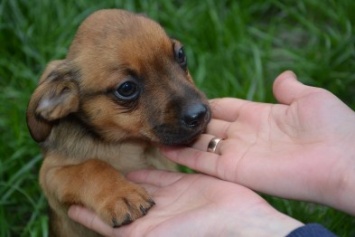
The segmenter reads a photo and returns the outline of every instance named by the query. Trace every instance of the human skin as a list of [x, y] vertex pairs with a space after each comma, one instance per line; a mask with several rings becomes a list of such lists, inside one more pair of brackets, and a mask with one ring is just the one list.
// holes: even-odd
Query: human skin
[[[355, 136], [355, 113], [335, 96], [326, 90], [307, 86], [299, 82], [294, 74], [288, 71], [278, 76], [274, 83], [273, 90], [278, 104], [257, 103], [233, 98], [216, 99], [211, 101], [213, 116], [206, 133], [190, 147], [165, 147], [161, 149], [168, 158], [205, 174], [180, 174], [161, 171], [137, 171], [128, 175], [129, 179], [143, 185], [149, 192], [157, 203], [146, 216], [129, 225], [116, 229], [106, 226], [92, 211], [75, 205], [69, 209], [69, 217], [107, 236], [135, 236], [140, 235], [157, 236], [284, 236], [303, 224], [275, 210], [257, 194], [253, 190], [281, 197], [319, 202], [355, 215], [355, 207], [353, 200], [355, 192], [355, 150], [353, 143]], [[220, 137], [224, 139], [217, 147], [217, 154], [206, 152], [208, 142], [214, 137]]]
[[128, 174], [129, 179], [144, 186], [152, 196], [156, 204], [145, 216], [128, 225], [117, 228], [112, 228], [102, 221], [91, 210], [78, 206], [72, 206], [69, 210], [69, 216], [75, 220], [105, 236], [152, 236], [156, 237], [161, 236], [177, 237], [184, 236], [204, 237], [209, 236], [248, 236], [252, 237], [261, 236], [285, 236], [290, 232], [304, 224], [277, 211], [258, 195], [254, 192], [240, 185], [224, 181], [208, 176], [200, 174], [187, 174], [153, 170], [143, 170]]
[[[243, 185], [257, 191], [281, 197], [301, 200], [312, 201], [328, 205], [351, 214], [355, 214], [355, 206], [353, 198], [355, 194], [355, 113], [334, 95], [324, 89], [307, 86], [299, 82], [294, 73], [287, 71], [276, 78], [273, 87], [274, 94], [279, 103], [275, 104], [258, 103], [232, 98], [215, 99], [211, 101], [213, 119], [210, 123], [205, 134], [190, 148], [162, 148], [163, 152], [167, 157], [176, 162], [187, 166], [197, 171], [225, 180]], [[216, 147], [219, 154], [206, 152], [208, 142], [215, 136], [225, 139]]]

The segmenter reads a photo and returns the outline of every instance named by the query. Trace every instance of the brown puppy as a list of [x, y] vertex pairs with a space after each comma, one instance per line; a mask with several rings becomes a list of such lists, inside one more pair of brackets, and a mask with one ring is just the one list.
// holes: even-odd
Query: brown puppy
[[143, 188], [126, 180], [123, 175], [127, 172], [142, 168], [152, 167], [162, 169], [174, 170], [176, 166], [163, 158], [154, 146], [158, 144], [177, 145], [189, 143], [204, 131], [210, 118], [210, 111], [205, 96], [196, 89], [187, 69], [186, 59], [182, 46], [178, 41], [170, 39], [159, 25], [146, 17], [121, 10], [101, 10], [88, 17], [81, 25], [70, 48], [66, 59], [49, 63], [41, 78], [38, 86], [31, 98], [27, 112], [27, 123], [32, 136], [41, 146], [45, 157], [40, 172], [40, 183], [51, 208], [50, 229], [51, 236], [96, 236], [97, 234], [70, 220], [67, 216], [67, 208], [73, 204], [79, 204], [92, 209], [106, 222], [115, 227], [129, 223], [147, 213], [154, 203]]

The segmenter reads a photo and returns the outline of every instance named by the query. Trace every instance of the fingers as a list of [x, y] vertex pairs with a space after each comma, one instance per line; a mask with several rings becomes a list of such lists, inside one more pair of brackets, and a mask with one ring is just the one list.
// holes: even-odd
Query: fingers
[[208, 144], [214, 137], [218, 137], [220, 136], [216, 136], [208, 134], [202, 134], [191, 146], [193, 148], [197, 149], [201, 151], [207, 151]]
[[95, 213], [88, 209], [81, 206], [75, 205], [69, 208], [68, 212], [68, 216], [75, 221], [82, 224], [83, 225], [90, 229], [92, 229], [104, 236], [113, 236], [113, 229], [99, 218]]
[[[221, 139], [227, 138], [228, 129], [230, 125], [230, 122], [228, 122], [216, 119], [212, 119], [209, 124], [207, 130], [207, 134], [202, 134], [195, 142], [191, 147], [178, 148], [176, 147], [162, 147], [161, 150], [163, 154], [173, 161], [179, 164], [184, 165], [190, 168], [203, 173], [215, 176], [216, 174], [217, 160], [219, 156], [223, 151], [223, 140], [219, 142], [216, 148], [216, 153], [207, 152], [208, 145], [214, 137], [223, 138]], [[156, 181], [161, 182], [162, 178], [161, 177]], [[144, 176], [139, 179], [144, 180]]]
[[161, 170], [137, 170], [139, 171], [135, 171], [128, 173], [127, 178], [134, 182], [141, 184], [145, 184], [144, 185], [150, 192], [154, 191], [157, 187], [162, 187], [170, 185], [182, 178], [182, 174], [174, 172], [170, 172]]
[[273, 91], [274, 95], [278, 101], [279, 102], [286, 105], [290, 105], [291, 103], [297, 99], [302, 97], [310, 93], [310, 89], [314, 89], [315, 88], [311, 87], [305, 85], [298, 81], [296, 75], [291, 71], [285, 71], [276, 78], [273, 85]]
[[166, 156], [171, 160], [179, 164], [184, 165], [190, 168], [209, 175], [216, 176], [216, 172], [217, 163], [219, 155], [214, 153], [207, 152], [198, 150], [194, 148], [173, 148], [165, 147], [161, 149], [162, 153]]
[[[216, 137], [222, 138], [223, 139], [228, 137], [228, 130], [230, 127], [231, 123], [226, 121], [216, 119], [212, 119], [208, 124], [206, 133]], [[209, 139], [210, 140], [212, 137]]]
[[239, 99], [231, 98], [223, 98], [221, 99], [216, 99], [210, 100], [210, 105], [212, 110], [213, 118], [228, 121], [234, 121], [238, 118], [239, 114], [240, 111], [242, 107], [251, 102]]
[[[273, 91], [274, 95], [278, 102], [282, 104], [289, 105], [295, 100], [308, 94], [313, 91], [314, 91], [314, 87], [307, 86], [298, 81], [296, 75], [291, 71], [285, 71], [278, 76], [275, 80], [273, 86]], [[246, 107], [254, 102], [244, 100], [232, 98], [222, 98], [220, 99], [214, 99], [210, 100], [210, 104], [212, 111], [213, 117], [214, 119], [223, 120], [228, 122], [232, 122], [237, 120], [241, 113], [244, 107]]]

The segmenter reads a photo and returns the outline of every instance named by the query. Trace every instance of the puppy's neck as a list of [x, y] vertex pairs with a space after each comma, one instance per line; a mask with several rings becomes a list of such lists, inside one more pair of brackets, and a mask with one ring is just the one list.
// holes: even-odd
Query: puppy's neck
[[104, 140], [97, 134], [77, 120], [72, 118], [59, 121], [59, 123], [53, 127], [51, 133], [44, 143], [41, 144], [44, 152], [47, 155], [53, 154], [62, 156], [66, 160], [71, 163], [79, 163], [85, 160], [92, 159], [98, 159], [106, 161], [114, 165], [118, 169], [122, 171], [127, 171], [139, 168], [145, 168], [151, 166], [149, 159], [150, 156], [157, 156], [157, 149], [145, 141], [131, 140], [125, 140], [114, 142], [108, 142]]

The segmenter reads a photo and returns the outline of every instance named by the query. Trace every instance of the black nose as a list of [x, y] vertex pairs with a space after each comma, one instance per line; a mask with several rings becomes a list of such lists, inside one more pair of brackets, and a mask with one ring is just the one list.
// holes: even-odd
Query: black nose
[[207, 106], [206, 106], [203, 104], [193, 104], [191, 105], [190, 105], [186, 108], [185, 109], [183, 113], [183, 122], [186, 126], [191, 128], [195, 128], [199, 126], [205, 121], [207, 121], [206, 117], [208, 112]]

